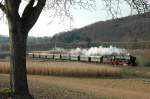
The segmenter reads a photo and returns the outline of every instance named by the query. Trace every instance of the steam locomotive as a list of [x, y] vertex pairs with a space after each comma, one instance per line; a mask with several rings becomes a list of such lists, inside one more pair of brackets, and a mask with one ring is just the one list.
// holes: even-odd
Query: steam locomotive
[[128, 65], [132, 66], [136, 66], [137, 65], [136, 61], [136, 57], [131, 55], [123, 56], [125, 55], [112, 55], [110, 56], [103, 56], [101, 57], [101, 61], [104, 63], [115, 65], [119, 65], [130, 66]]

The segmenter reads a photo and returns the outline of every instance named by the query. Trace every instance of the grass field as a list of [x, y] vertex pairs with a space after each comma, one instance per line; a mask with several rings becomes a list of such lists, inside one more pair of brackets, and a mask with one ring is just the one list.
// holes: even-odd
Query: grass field
[[[140, 78], [150, 78], [150, 67], [139, 66], [135, 67], [125, 66], [116, 66], [100, 64], [86, 63], [78, 62], [74, 62], [56, 61], [45, 61], [34, 60], [30, 61], [27, 61], [27, 68], [28, 74], [37, 75], [46, 75], [61, 76], [78, 77], [88, 77], [101, 78], [106, 77], [121, 78], [128, 77], [126, 78], [132, 77]], [[0, 73], [9, 73], [9, 62], [4, 60], [2, 61], [1, 59], [0, 64]]]
[[[94, 64], [81, 63], [75, 62], [57, 62], [41, 61], [28, 61], [27, 64], [27, 70], [28, 74], [39, 75], [46, 75], [63, 76], [80, 77], [120, 77], [121, 75], [120, 69], [116, 67], [107, 66], [107, 65], [102, 66], [101, 64], [101, 66]], [[0, 73], [9, 73], [9, 62], [5, 61], [1, 62], [0, 63]]]
[[[87, 78], [76, 78], [66, 77], [42, 76], [30, 75], [28, 77], [30, 92], [34, 95], [35, 99], [150, 99], [150, 94], [149, 96], [150, 88], [150, 80], [148, 79], [107, 79], [101, 78], [103, 79], [99, 79], [93, 78], [95, 79]], [[0, 74], [0, 78], [1, 80], [0, 84], [0, 88], [8, 87], [9, 86], [8, 82], [9, 76], [6, 74]]]
[[[150, 67], [145, 67], [141, 66], [137, 67], [119, 66], [113, 66], [101, 64], [86, 63], [76, 62], [54, 61], [44, 61], [36, 60], [28, 61], [27, 60], [28, 75], [28, 80], [29, 84], [30, 92], [34, 95], [35, 99], [150, 99], [150, 94], [149, 96], [150, 88]], [[6, 60], [1, 60], [0, 63], [0, 89], [7, 87], [9, 87], [9, 75], [8, 77], [9, 69], [9, 62]], [[35, 74], [33, 75], [30, 74]]]

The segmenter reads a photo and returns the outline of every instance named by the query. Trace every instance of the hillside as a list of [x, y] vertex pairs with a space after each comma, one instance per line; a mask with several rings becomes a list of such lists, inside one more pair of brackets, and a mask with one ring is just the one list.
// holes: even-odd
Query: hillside
[[138, 15], [130, 16], [122, 18], [115, 19], [113, 20], [101, 21], [87, 26], [82, 28], [73, 30], [71, 31], [63, 32], [54, 36], [52, 39], [52, 42], [56, 40], [57, 40], [57, 42], [71, 43], [96, 42], [148, 42], [149, 44], [150, 38], [150, 27], [149, 29], [150, 23], [150, 13], [148, 13], [144, 15]]
[[[140, 15], [129, 16], [127, 17], [110, 20], [97, 22], [93, 24], [89, 25], [79, 29], [75, 29], [71, 31], [63, 32], [60, 33], [55, 35], [52, 37], [30, 37], [29, 36], [27, 46], [28, 44], [28, 50], [48, 50], [52, 48], [56, 45], [58, 47], [68, 48], [83, 47], [100, 46], [100, 45], [105, 46], [113, 45], [118, 47], [129, 48], [135, 48], [133, 49], [140, 48], [150, 48], [150, 27], [149, 29], [150, 23], [150, 13], [146, 13], [148, 14]], [[8, 37], [7, 37], [0, 35], [0, 49], [8, 50], [9, 49], [8, 44], [9, 40]]]

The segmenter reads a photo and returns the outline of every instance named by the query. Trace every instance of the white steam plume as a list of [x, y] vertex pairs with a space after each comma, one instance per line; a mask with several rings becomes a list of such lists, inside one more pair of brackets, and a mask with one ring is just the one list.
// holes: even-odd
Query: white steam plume
[[104, 47], [101, 46], [97, 47], [92, 47], [88, 49], [83, 49], [79, 48], [73, 49], [69, 52], [71, 55], [76, 55], [91, 56], [96, 56], [111, 55], [127, 55], [128, 53], [128, 51], [126, 49], [118, 48], [112, 46], [108, 47]]

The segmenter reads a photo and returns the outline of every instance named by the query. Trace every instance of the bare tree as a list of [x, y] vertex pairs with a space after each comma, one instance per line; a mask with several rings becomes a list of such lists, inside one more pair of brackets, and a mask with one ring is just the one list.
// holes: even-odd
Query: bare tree
[[[30, 96], [26, 99], [28, 99], [32, 98], [29, 93], [26, 73], [27, 75], [26, 68], [26, 45], [28, 34], [30, 30], [34, 25], [35, 24], [44, 8], [45, 6], [45, 10], [49, 10], [51, 14], [52, 12], [53, 14], [53, 16], [59, 16], [64, 17], [62, 16], [72, 17], [70, 14], [70, 10], [71, 6], [79, 7], [87, 9], [94, 6], [94, 4], [95, 0], [1, 0], [0, 3], [0, 7], [1, 11], [5, 14], [8, 21], [9, 32], [10, 42], [11, 59], [10, 66], [11, 66], [10, 81], [11, 87], [14, 92], [14, 94], [18, 96], [18, 99], [22, 99], [26, 96]], [[149, 5], [147, 0], [122, 0], [128, 3], [133, 9], [137, 9], [137, 11], [145, 13], [145, 12], [149, 11]], [[110, 7], [110, 11], [112, 12], [113, 6], [112, 8], [112, 3], [118, 1], [118, 5], [120, 0], [103, 0], [101, 1], [105, 1], [107, 6]], [[19, 14], [19, 10], [21, 2], [22, 2], [25, 1], [28, 3], [23, 11], [22, 15]]]
[[[26, 60], [26, 45], [28, 34], [28, 33], [32, 27], [33, 27], [40, 15], [45, 6], [47, 10], [54, 10], [54, 16], [66, 16], [70, 17], [69, 11], [70, 12], [69, 7], [70, 9], [71, 5], [80, 5], [78, 6], [87, 8], [93, 5], [94, 0], [93, 1], [83, 0], [1, 0], [0, 3], [0, 7], [1, 11], [5, 14], [8, 22], [9, 30], [10, 43], [11, 59], [10, 65], [11, 69], [10, 76], [10, 82], [11, 88], [14, 92], [15, 99], [17, 98], [19, 99], [23, 99], [24, 97], [28, 99], [32, 98], [30, 94], [29, 93], [27, 81]], [[24, 1], [28, 2], [21, 16], [19, 13], [19, 11], [20, 5], [22, 1]]]
[[121, 5], [124, 3], [126, 3], [129, 7], [131, 10], [131, 12], [134, 12], [138, 14], [142, 14], [145, 13], [150, 12], [150, 1], [148, 0], [103, 0], [105, 3], [106, 9], [109, 13], [110, 14], [111, 14], [113, 18], [116, 18], [117, 16], [121, 11]]

